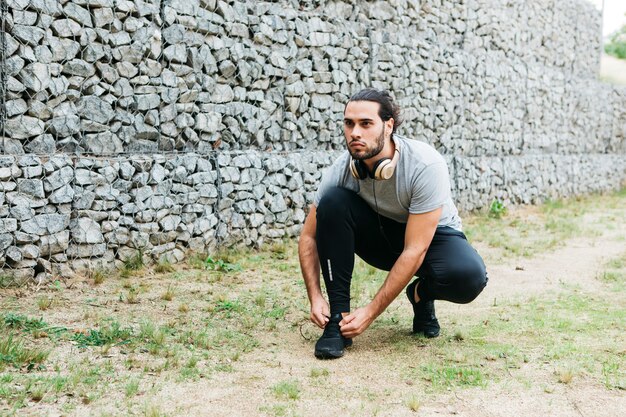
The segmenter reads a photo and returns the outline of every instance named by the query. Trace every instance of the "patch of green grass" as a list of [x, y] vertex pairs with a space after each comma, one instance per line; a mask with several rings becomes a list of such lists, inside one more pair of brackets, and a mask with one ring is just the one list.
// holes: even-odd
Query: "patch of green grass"
[[486, 215], [478, 213], [467, 217], [464, 221], [464, 230], [470, 241], [486, 242], [490, 247], [499, 249], [501, 259], [513, 257], [531, 257], [560, 247], [570, 238], [581, 236], [592, 236], [600, 234], [598, 229], [591, 226], [583, 226], [582, 216], [597, 208], [597, 204], [604, 204], [607, 210], [624, 204], [623, 191], [609, 196], [589, 196], [564, 200], [549, 200], [533, 210], [528, 209], [523, 212], [514, 211], [504, 214], [499, 206], [492, 206]]
[[176, 271], [169, 261], [165, 260], [160, 260], [154, 267], [155, 272], [158, 273], [168, 273]]
[[209, 256], [205, 259], [204, 264], [205, 269], [213, 271], [224, 272], [228, 273], [233, 272], [241, 271], [243, 268], [237, 263], [233, 263], [217, 258], [215, 259]]
[[0, 335], [0, 371], [7, 365], [11, 365], [17, 367], [26, 366], [27, 369], [32, 369], [37, 365], [43, 363], [48, 357], [51, 351], [38, 348], [29, 348], [25, 346], [24, 340], [11, 333]]
[[89, 346], [119, 345], [129, 343], [133, 337], [132, 329], [128, 328], [122, 328], [118, 322], [112, 321], [107, 325], [103, 326], [99, 329], [90, 329], [83, 333], [84, 332], [75, 333], [72, 339], [77, 343], [78, 347], [83, 348]]
[[135, 272], [141, 270], [145, 266], [143, 256], [143, 250], [137, 250], [134, 254], [123, 261], [123, 268], [121, 272], [120, 271], [120, 276], [125, 277], [131, 276]]
[[324, 368], [312, 368], [310, 372], [310, 377], [313, 378], [327, 377], [329, 374], [329, 373], [328, 369]]
[[282, 399], [295, 400], [299, 398], [301, 390], [298, 381], [289, 380], [280, 382], [272, 387], [272, 391], [277, 398]]
[[48, 324], [44, 322], [42, 318], [37, 319], [29, 318], [23, 315], [12, 313], [5, 313], [3, 319], [4, 325], [10, 328], [24, 331], [29, 332], [35, 330], [39, 330], [43, 328], [48, 327]]
[[482, 372], [480, 369], [474, 367], [454, 366], [442, 366], [431, 365], [423, 367], [423, 378], [429, 381], [435, 386], [441, 387], [464, 386], [478, 386], [482, 387], [486, 386], [486, 381]]

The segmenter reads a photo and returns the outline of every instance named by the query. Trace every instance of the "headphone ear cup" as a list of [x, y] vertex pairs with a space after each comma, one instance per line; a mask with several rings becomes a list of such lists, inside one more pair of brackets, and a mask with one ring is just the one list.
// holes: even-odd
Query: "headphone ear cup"
[[389, 162], [380, 167], [378, 175], [379, 179], [383, 180], [387, 180], [391, 178], [392, 177], [394, 173], [395, 167], [391, 160], [389, 160]]
[[363, 180], [364, 179], [368, 176], [368, 172], [367, 169], [362, 162], [363, 161], [352, 159], [350, 163], [350, 169], [353, 176], [357, 179]]
[[[383, 158], [376, 163], [373, 170], [373, 178], [377, 180], [384, 180], [388, 179], [393, 175], [393, 171], [392, 160], [388, 158]], [[389, 175], [389, 168], [391, 168], [391, 175]]]

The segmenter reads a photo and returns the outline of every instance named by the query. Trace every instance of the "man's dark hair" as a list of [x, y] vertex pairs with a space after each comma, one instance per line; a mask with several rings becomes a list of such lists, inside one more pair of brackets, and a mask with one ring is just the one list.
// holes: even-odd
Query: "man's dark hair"
[[379, 108], [378, 115], [383, 121], [387, 121], [392, 117], [394, 120], [394, 124], [392, 134], [395, 133], [396, 129], [401, 125], [402, 121], [400, 114], [400, 108], [394, 101], [389, 92], [385, 90], [380, 90], [373, 88], [366, 88], [358, 92], [351, 96], [348, 102], [357, 101], [369, 101], [379, 103]]

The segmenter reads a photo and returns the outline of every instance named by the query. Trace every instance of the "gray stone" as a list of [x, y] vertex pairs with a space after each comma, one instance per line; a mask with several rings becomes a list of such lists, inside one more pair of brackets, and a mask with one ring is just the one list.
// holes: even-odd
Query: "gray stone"
[[75, 193], [74, 189], [69, 185], [64, 185], [58, 189], [53, 192], [48, 198], [52, 204], [57, 204], [70, 203], [74, 200]]
[[93, 172], [87, 169], [75, 169], [75, 183], [78, 185], [101, 185], [106, 184], [106, 180], [104, 176], [96, 172]]
[[11, 34], [19, 41], [26, 43], [33, 46], [37, 46], [45, 35], [45, 31], [40, 28], [16, 24], [13, 27]]
[[[10, 216], [14, 218], [6, 220], [11, 220], [16, 219], [22, 221], [28, 220], [34, 217], [35, 212], [32, 208], [24, 206], [14, 206], [9, 209]], [[0, 233], [2, 230], [2, 221], [0, 221]], [[15, 225], [14, 231], [17, 230], [17, 222]]]
[[62, 38], [76, 37], [81, 31], [81, 27], [78, 23], [71, 19], [61, 19], [59, 20], [55, 20], [52, 24], [52, 28], [56, 35]]
[[66, 166], [48, 175], [44, 180], [44, 187], [45, 191], [52, 191], [70, 183], [73, 179], [74, 175], [73, 167]]
[[68, 248], [69, 244], [69, 237], [70, 233], [67, 229], [63, 231], [49, 235], [41, 235], [37, 245], [40, 251], [40, 256], [43, 257], [60, 253], [64, 252]]
[[91, 244], [104, 242], [104, 238], [100, 229], [100, 225], [90, 218], [80, 218], [70, 221], [70, 230], [73, 242], [80, 243], [86, 243]]
[[28, 109], [26, 102], [22, 99], [18, 99], [16, 100], [10, 100], [6, 102], [6, 115], [9, 117], [25, 113]]
[[146, 94], [144, 95], [135, 95], [134, 99], [138, 110], [143, 111], [156, 108], [160, 106], [161, 100], [159, 94]]
[[114, 134], [110, 132], [105, 132], [101, 133], [84, 135], [84, 139], [80, 143], [84, 148], [87, 151], [94, 154], [115, 154], [123, 152], [123, 145], [121, 140]]
[[221, 123], [221, 116], [217, 113], [212, 112], [210, 113], [201, 113], [196, 115], [194, 128], [199, 131], [209, 133], [214, 133], [218, 131], [220, 127]]
[[270, 211], [274, 213], [279, 213], [284, 211], [287, 210], [287, 206], [286, 206], [284, 198], [281, 194], [276, 194], [278, 195], [273, 196], [270, 202]]
[[83, 26], [90, 27], [94, 27], [91, 19], [91, 15], [89, 11], [80, 6], [75, 3], [69, 2], [64, 7], [64, 11], [67, 16], [73, 19], [79, 23]]
[[6, 259], [14, 263], [18, 263], [22, 261], [23, 259], [23, 255], [21, 251], [18, 247], [13, 246], [9, 246], [5, 251], [5, 253]]
[[100, 257], [106, 253], [107, 247], [105, 243], [100, 243], [96, 244], [70, 244], [67, 249], [66, 253], [69, 258], [79, 258]]
[[55, 234], [67, 228], [70, 222], [69, 215], [63, 214], [42, 214], [36, 216], [29, 220], [21, 223], [21, 231], [30, 234], [38, 235], [39, 236]]
[[87, 62], [81, 59], [73, 59], [64, 64], [62, 72], [65, 74], [84, 77], [90, 77], [95, 74], [95, 69], [94, 65]]
[[14, 218], [10, 218], [6, 219], [0, 219], [0, 234], [3, 234], [13, 232], [17, 230], [17, 220]]
[[97, 8], [93, 10], [93, 16], [94, 22], [96, 27], [103, 27], [110, 24], [115, 20], [115, 16], [112, 9], [111, 10], [112, 5], [110, 6], [101, 8]]
[[27, 152], [39, 154], [53, 154], [56, 150], [56, 144], [52, 136], [48, 134], [44, 134], [35, 138], [28, 143], [24, 147]]
[[83, 117], [96, 122], [104, 124], [108, 123], [115, 115], [110, 103], [106, 102], [99, 98], [94, 96], [89, 96], [82, 98], [78, 101], [77, 106], [78, 114]]
[[35, 259], [39, 258], [40, 254], [40, 250], [38, 246], [32, 244], [28, 244], [26, 245], [25, 245], [20, 248], [23, 256], [26, 259]]
[[80, 122], [80, 117], [73, 115], [64, 116], [56, 117], [52, 118], [49, 124], [49, 128], [52, 133], [62, 137], [70, 136], [76, 133], [80, 132], [81, 127]]
[[24, 139], [40, 135], [44, 132], [44, 122], [33, 117], [21, 115], [7, 120], [5, 126], [5, 130], [8, 135], [9, 136], [15, 139]]
[[19, 192], [24, 194], [38, 198], [44, 198], [45, 196], [42, 180], [38, 179], [18, 179], [17, 182], [18, 186], [17, 188]]

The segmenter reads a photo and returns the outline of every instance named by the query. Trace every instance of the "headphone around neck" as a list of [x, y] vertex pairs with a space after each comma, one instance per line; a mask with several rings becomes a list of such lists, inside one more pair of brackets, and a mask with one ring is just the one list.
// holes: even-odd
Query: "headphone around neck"
[[396, 144], [396, 147], [393, 158], [382, 158], [376, 162], [371, 172], [370, 172], [365, 163], [361, 160], [356, 160], [351, 157], [350, 168], [351, 174], [357, 179], [362, 180], [366, 179], [368, 176], [373, 179], [378, 180], [389, 180], [393, 175], [399, 159], [400, 153]]

